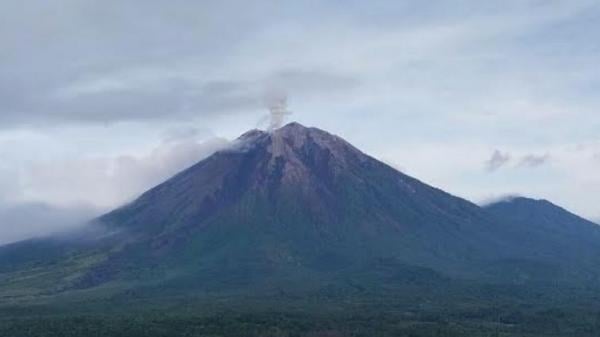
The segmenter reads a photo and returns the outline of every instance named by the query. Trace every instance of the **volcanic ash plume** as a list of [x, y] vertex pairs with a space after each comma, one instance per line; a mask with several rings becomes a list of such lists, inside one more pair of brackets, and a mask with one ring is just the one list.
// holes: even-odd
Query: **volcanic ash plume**
[[277, 129], [283, 126], [284, 121], [285, 117], [291, 114], [291, 112], [287, 110], [287, 96], [283, 95], [279, 95], [270, 98], [268, 103], [268, 107], [270, 111], [270, 120], [269, 131]]

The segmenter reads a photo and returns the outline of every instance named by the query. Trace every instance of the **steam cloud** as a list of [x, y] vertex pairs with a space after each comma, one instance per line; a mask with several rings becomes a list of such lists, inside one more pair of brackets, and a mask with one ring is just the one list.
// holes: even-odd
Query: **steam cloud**
[[501, 152], [502, 151], [496, 150], [495, 150], [492, 155], [490, 159], [488, 159], [485, 163], [486, 171], [491, 172], [495, 171], [499, 169], [509, 162], [511, 158], [510, 154]]
[[[490, 159], [486, 160], [485, 165], [487, 171], [492, 172], [504, 167], [511, 163], [514, 160], [511, 154], [507, 152], [502, 152], [498, 150], [495, 150]], [[547, 153], [543, 155], [527, 154], [521, 157], [519, 161], [512, 167], [517, 168], [533, 168], [541, 166], [549, 162], [551, 158], [550, 154]]]
[[540, 166], [547, 163], [550, 159], [550, 155], [548, 154], [540, 155], [528, 154], [522, 158], [519, 164], [519, 167], [529, 167], [531, 168]]
[[270, 122], [268, 130], [271, 131], [279, 128], [283, 126], [286, 116], [291, 115], [291, 112], [287, 108], [288, 99], [286, 94], [281, 92], [273, 93], [267, 96], [266, 100], [268, 108], [270, 112]]

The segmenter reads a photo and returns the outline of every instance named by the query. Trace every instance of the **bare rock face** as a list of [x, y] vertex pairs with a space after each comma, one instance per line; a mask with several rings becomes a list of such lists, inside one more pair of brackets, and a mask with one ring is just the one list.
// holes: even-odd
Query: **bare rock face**
[[291, 123], [283, 127], [269, 132], [253, 130], [246, 133], [237, 139], [232, 147], [223, 151], [227, 153], [236, 152], [247, 153], [253, 150], [262, 149], [266, 151], [264, 159], [269, 163], [267, 171], [279, 170], [281, 174], [277, 178], [286, 183], [293, 183], [306, 182], [313, 173], [316, 160], [325, 161], [332, 171], [343, 171], [344, 166], [351, 165], [350, 161], [366, 161], [368, 157], [341, 138], [316, 128], [308, 128], [296, 123]]

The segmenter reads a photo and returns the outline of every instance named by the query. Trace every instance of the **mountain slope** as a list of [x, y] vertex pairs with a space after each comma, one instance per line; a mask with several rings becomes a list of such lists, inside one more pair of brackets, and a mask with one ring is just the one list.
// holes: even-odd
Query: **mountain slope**
[[[125, 231], [132, 241], [82, 283], [87, 287], [128, 276], [128, 269], [138, 274], [140, 269], [155, 270], [154, 265], [169, 265], [178, 271], [178, 279], [190, 278], [204, 284], [253, 280], [253, 274], [270, 275], [269, 280], [310, 275], [316, 280], [333, 271], [368, 264], [379, 258], [394, 259], [397, 263], [432, 267], [456, 274], [470, 272], [463, 261], [498, 254], [499, 245], [493, 235], [494, 223], [487, 220], [480, 207], [408, 177], [362, 153], [341, 139], [320, 130], [293, 123], [272, 133], [253, 131], [242, 136], [234, 148], [219, 152], [144, 194], [136, 201], [101, 218], [100, 222], [112, 229]], [[146, 256], [153, 256], [150, 264]]]
[[576, 215], [546, 200], [538, 200], [522, 197], [515, 197], [484, 206], [485, 209], [504, 221], [523, 228], [527, 228], [531, 230], [543, 231], [550, 235], [560, 236], [581, 244], [581, 243], [600, 244], [600, 233], [597, 224]]
[[[101, 217], [88, 229], [59, 240], [39, 240], [16, 244], [0, 249], [0, 297], [38, 294], [132, 292], [161, 296], [171, 293], [259, 293], [263, 291], [320, 291], [332, 285], [381, 288], [400, 287], [407, 283], [424, 285], [443, 284], [448, 278], [507, 283], [539, 282], [570, 281], [564, 271], [575, 271], [579, 280], [594, 281], [598, 230], [550, 206], [528, 212], [528, 205], [518, 212], [508, 208], [521, 209], [520, 204], [494, 205], [483, 208], [405, 175], [361, 152], [340, 138], [321, 130], [293, 123], [270, 133], [255, 130], [242, 135], [233, 147], [218, 152], [145, 193], [133, 202]], [[578, 250], [570, 251], [578, 243]]]
[[527, 253], [519, 255], [520, 259], [524, 257], [534, 261], [540, 261], [557, 269], [554, 276], [567, 280], [598, 282], [598, 273], [594, 271], [600, 260], [600, 226], [571, 213], [564, 209], [545, 200], [537, 200], [521, 197], [516, 197], [497, 202], [483, 207], [495, 218], [502, 223], [503, 229], [509, 236], [514, 246], [519, 247], [526, 247]]

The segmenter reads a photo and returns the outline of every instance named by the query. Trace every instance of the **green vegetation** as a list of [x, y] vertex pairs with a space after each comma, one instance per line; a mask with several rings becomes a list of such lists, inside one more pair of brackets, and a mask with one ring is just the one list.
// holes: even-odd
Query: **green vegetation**
[[537, 307], [501, 305], [496, 307], [480, 306], [447, 309], [437, 308], [410, 309], [397, 304], [381, 303], [385, 310], [373, 306], [339, 309], [326, 306], [322, 312], [311, 310], [264, 311], [251, 308], [219, 311], [211, 314], [199, 307], [195, 309], [183, 303], [175, 310], [173, 305], [162, 309], [155, 307], [139, 312], [108, 315], [104, 314], [64, 314], [36, 313], [26, 310], [18, 314], [16, 308], [12, 308], [13, 314], [0, 319], [0, 336], [22, 337], [117, 336], [127, 337], [208, 336], [214, 337], [265, 336], [281, 337], [286, 336], [326, 337], [349, 336], [465, 337], [474, 336], [507, 337], [511, 336], [536, 337], [560, 336], [597, 337], [600, 332], [600, 308], [595, 311], [580, 310], [574, 307], [561, 309], [553, 308], [542, 309]]
[[[78, 298], [54, 297], [50, 300], [40, 297], [25, 303], [0, 306], [0, 336], [22, 337], [67, 336], [121, 336], [125, 337], [200, 336], [223, 337], [255, 336], [340, 337], [354, 336], [461, 337], [514, 337], [597, 337], [600, 333], [600, 303], [594, 290], [482, 285], [446, 281], [446, 285], [440, 280], [424, 286], [412, 284], [408, 276], [398, 288], [385, 290], [377, 289], [356, 283], [341, 287], [331, 285], [311, 293], [293, 293], [280, 290], [261, 297], [229, 293], [197, 295], [183, 294], [157, 298], [157, 289], [147, 289], [148, 293], [138, 290], [92, 298], [80, 293]], [[422, 283], [414, 273], [415, 283]]]

